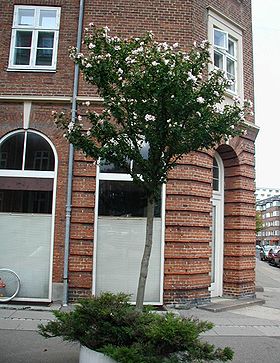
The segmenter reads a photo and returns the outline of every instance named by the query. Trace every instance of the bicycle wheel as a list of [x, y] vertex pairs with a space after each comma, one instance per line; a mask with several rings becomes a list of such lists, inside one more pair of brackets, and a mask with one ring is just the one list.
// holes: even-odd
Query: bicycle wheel
[[6, 302], [12, 300], [18, 293], [20, 286], [20, 280], [18, 275], [13, 271], [9, 269], [4, 268], [0, 268], [0, 303]]

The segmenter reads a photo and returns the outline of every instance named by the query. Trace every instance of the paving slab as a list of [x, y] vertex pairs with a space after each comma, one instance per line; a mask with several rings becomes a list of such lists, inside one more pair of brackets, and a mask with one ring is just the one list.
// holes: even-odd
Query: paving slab
[[20, 310], [16, 310], [12, 316], [12, 318], [20, 318], [38, 320], [54, 320], [54, 316], [52, 312], [46, 311], [32, 311]]
[[212, 329], [217, 335], [224, 336], [263, 336], [264, 334], [260, 331], [254, 327], [240, 326], [216, 326]]
[[240, 309], [237, 311], [232, 312], [232, 314], [241, 315], [250, 317], [254, 317], [258, 319], [262, 319], [280, 322], [280, 311], [274, 308], [263, 306], [250, 306], [252, 307], [244, 308]]
[[11, 318], [12, 316], [15, 312], [14, 310], [0, 309], [0, 319], [5, 318]]
[[33, 320], [22, 320], [18, 322], [20, 323], [16, 329], [17, 330], [35, 331], [39, 330], [38, 329], [38, 325], [42, 322], [41, 321]]
[[280, 337], [280, 326], [256, 326], [255, 328], [259, 330], [264, 335], [270, 337]]
[[0, 330], [6, 330], [4, 329], [11, 330], [16, 330], [20, 324], [20, 321], [18, 320], [2, 319], [0, 319]]

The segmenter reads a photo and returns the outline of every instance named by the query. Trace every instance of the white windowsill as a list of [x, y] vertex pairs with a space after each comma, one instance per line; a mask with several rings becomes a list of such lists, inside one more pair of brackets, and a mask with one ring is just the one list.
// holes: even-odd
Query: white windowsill
[[38, 68], [10, 68], [10, 67], [6, 69], [6, 71], [11, 72], [38, 72], [55, 73], [56, 71], [56, 69], [52, 69]]

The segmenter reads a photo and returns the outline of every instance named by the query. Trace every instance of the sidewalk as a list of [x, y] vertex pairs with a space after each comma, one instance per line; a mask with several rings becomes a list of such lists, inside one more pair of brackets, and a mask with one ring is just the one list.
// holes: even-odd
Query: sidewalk
[[[236, 308], [237, 307], [230, 308], [225, 311], [212, 312], [201, 308], [192, 308], [188, 310], [174, 310], [182, 316], [187, 317], [194, 317], [202, 320], [206, 320], [214, 323], [215, 327], [203, 335], [208, 336], [259, 336], [280, 337], [280, 310], [262, 305], [250, 305], [246, 307]], [[52, 310], [60, 310], [62, 305], [54, 304], [49, 307], [33, 307], [13, 305], [5, 305], [0, 306], [0, 329], [9, 330], [17, 330], [36, 331], [39, 324], [47, 322], [54, 319]], [[231, 302], [233, 299], [217, 299], [213, 302], [218, 306], [222, 303], [226, 304]]]
[[[233, 348], [236, 356], [231, 363], [256, 363], [261, 362], [280, 363], [280, 347], [279, 343], [280, 331], [280, 289], [279, 284], [280, 270], [263, 263], [257, 262], [257, 280], [263, 279], [261, 284], [265, 289], [258, 289], [257, 296], [260, 300], [266, 299], [265, 305], [248, 305], [245, 300], [236, 301], [232, 299], [216, 298], [209, 310], [204, 310], [203, 307], [186, 310], [176, 310], [176, 313], [186, 317], [192, 317], [213, 322], [215, 326], [213, 329], [203, 334], [203, 339], [220, 347], [229, 346]], [[79, 346], [67, 343], [62, 343], [61, 339], [47, 340], [41, 337], [37, 332], [38, 324], [45, 323], [53, 319], [52, 310], [66, 309], [57, 303], [48, 307], [17, 305], [0, 305], [0, 339], [1, 363], [13, 363], [30, 362], [47, 363], [78, 362], [78, 356]], [[223, 311], [222, 306], [226, 306], [227, 310]]]

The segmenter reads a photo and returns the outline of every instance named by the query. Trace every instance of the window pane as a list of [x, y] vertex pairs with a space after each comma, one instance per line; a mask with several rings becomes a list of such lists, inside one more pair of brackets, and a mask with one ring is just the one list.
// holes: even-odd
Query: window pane
[[22, 170], [23, 153], [24, 137], [24, 133], [22, 132], [11, 136], [7, 139], [1, 144], [0, 145], [0, 169]]
[[214, 51], [214, 65], [219, 68], [223, 70], [223, 55], [220, 53], [216, 51]]
[[40, 32], [39, 31], [38, 36], [37, 48], [53, 48], [54, 36], [54, 32]]
[[[99, 186], [99, 216], [144, 217], [146, 216], [146, 211], [147, 199], [146, 194], [143, 189], [136, 185], [131, 182], [111, 181], [102, 181], [101, 179]], [[155, 211], [155, 216], [160, 217], [160, 207], [158, 202]]]
[[36, 65], [52, 66], [52, 60], [53, 50], [51, 49], [39, 49], [37, 50], [36, 61]]
[[52, 191], [41, 191], [19, 190], [0, 190], [1, 199], [0, 208], [1, 206], [0, 212], [9, 213], [34, 213], [51, 214], [52, 210]]
[[235, 56], [235, 43], [234, 41], [229, 39], [228, 42], [228, 53], [233, 56]]
[[214, 45], [222, 48], [227, 49], [227, 33], [218, 29], [214, 29]]
[[39, 25], [45, 28], [52, 29], [56, 28], [56, 15], [57, 11], [55, 10], [41, 10], [40, 12]]
[[24, 48], [26, 49], [17, 48], [15, 49], [14, 64], [17, 65], [29, 65], [30, 59], [30, 49]]
[[101, 160], [100, 163], [100, 172], [103, 173], [118, 173], [127, 174], [130, 167], [130, 162], [129, 160], [127, 161], [128, 169], [123, 169], [119, 167], [112, 163], [110, 163], [105, 160]]
[[30, 31], [17, 31], [16, 34], [16, 42], [15, 46], [18, 47], [31, 47], [32, 37], [32, 32]]
[[227, 58], [227, 73], [231, 74], [233, 77], [235, 74], [235, 61], [231, 60], [233, 59]]
[[32, 26], [34, 25], [34, 9], [19, 9], [18, 12], [18, 20], [17, 24], [19, 25]]
[[215, 191], [219, 191], [219, 167], [217, 162], [215, 158], [213, 160], [213, 190]]
[[53, 171], [54, 169], [54, 155], [50, 145], [45, 139], [38, 135], [32, 133], [28, 133], [27, 136], [26, 157], [25, 158], [25, 170], [32, 170]]

